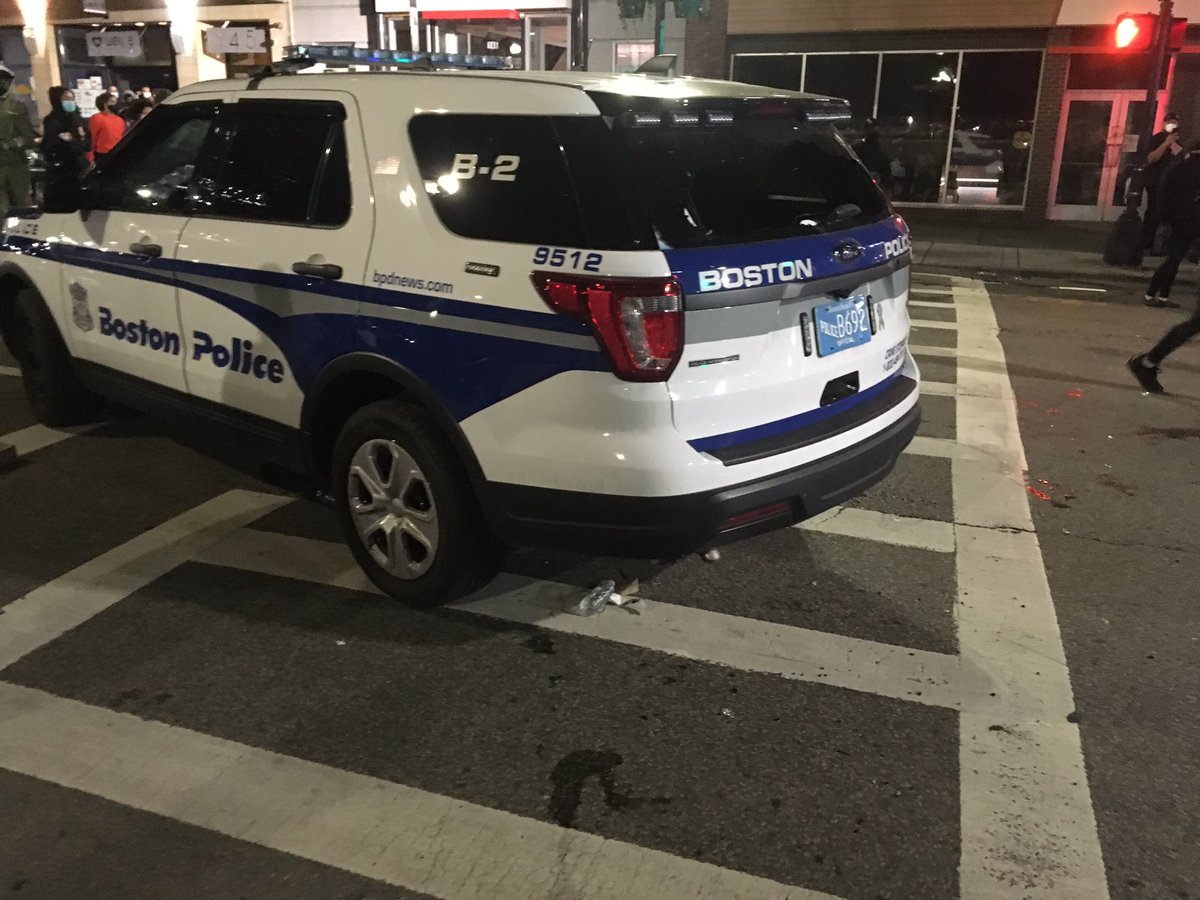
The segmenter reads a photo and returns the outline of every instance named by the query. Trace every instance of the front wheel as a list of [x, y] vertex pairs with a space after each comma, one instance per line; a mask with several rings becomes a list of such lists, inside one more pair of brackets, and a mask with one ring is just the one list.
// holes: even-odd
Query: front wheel
[[468, 480], [451, 446], [430, 417], [419, 407], [396, 399], [371, 404], [356, 412], [344, 427], [334, 448], [332, 478], [336, 507], [342, 531], [362, 569], [382, 591], [410, 606], [427, 607], [452, 601], [485, 584], [499, 570], [500, 547], [484, 521]]
[[102, 401], [83, 387], [74, 373], [69, 352], [50, 313], [36, 290], [27, 287], [16, 295], [14, 307], [6, 325], [5, 340], [21, 368], [23, 385], [29, 403], [37, 419], [44, 425], [55, 427], [83, 424], [95, 421], [100, 416]]

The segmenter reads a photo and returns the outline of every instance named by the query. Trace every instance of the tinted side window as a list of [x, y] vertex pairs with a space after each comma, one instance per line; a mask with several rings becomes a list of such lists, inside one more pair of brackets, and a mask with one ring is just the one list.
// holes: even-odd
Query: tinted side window
[[349, 176], [344, 133], [344, 109], [337, 102], [317, 101], [253, 100], [238, 102], [233, 110], [234, 128], [225, 163], [206, 190], [202, 206], [207, 214], [225, 218], [295, 224], [338, 225], [348, 220], [350, 208]]
[[137, 126], [106, 161], [104, 166], [87, 180], [89, 206], [99, 209], [176, 214], [183, 212], [193, 174], [215, 120], [218, 104], [205, 102], [163, 106]]
[[452, 232], [466, 237], [520, 243], [587, 246], [587, 238], [553, 120], [543, 116], [458, 115], [420, 115], [410, 122], [410, 134], [424, 186], [442, 223]]

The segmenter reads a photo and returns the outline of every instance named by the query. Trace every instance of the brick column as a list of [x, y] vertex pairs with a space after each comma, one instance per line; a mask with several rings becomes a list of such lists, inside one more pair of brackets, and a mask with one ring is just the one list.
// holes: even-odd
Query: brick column
[[1039, 221], [1045, 219], [1049, 203], [1053, 165], [1062, 111], [1063, 98], [1066, 87], [1070, 56], [1066, 54], [1056, 53], [1047, 53], [1044, 62], [1041, 91], [1035, 120], [1034, 135], [1026, 197], [1026, 217]]
[[710, 0], [708, 13], [700, 18], [688, 20], [686, 25], [684, 59], [686, 75], [722, 79], [729, 77], [729, 62], [727, 56], [727, 38], [728, 0]]

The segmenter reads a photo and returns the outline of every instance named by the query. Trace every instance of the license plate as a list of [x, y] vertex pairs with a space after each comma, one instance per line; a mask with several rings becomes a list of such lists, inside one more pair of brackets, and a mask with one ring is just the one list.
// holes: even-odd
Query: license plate
[[872, 336], [868, 300], [866, 296], [856, 296], [816, 307], [814, 311], [814, 321], [817, 335], [819, 355], [823, 357], [869, 342]]

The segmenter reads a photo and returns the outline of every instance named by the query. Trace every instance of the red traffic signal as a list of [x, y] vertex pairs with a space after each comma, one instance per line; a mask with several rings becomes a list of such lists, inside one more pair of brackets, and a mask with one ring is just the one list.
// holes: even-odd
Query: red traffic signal
[[1114, 41], [1116, 48], [1120, 50], [1135, 51], [1147, 50], [1152, 46], [1156, 32], [1157, 16], [1150, 14], [1138, 14], [1136, 15], [1123, 15], [1118, 19], [1115, 30]]
[[[1142, 52], [1152, 49], [1156, 39], [1158, 15], [1147, 14], [1124, 14], [1118, 18], [1113, 34], [1113, 44], [1119, 51]], [[1176, 18], [1172, 23], [1170, 38], [1170, 50], [1175, 53], [1184, 48], [1187, 20]]]

